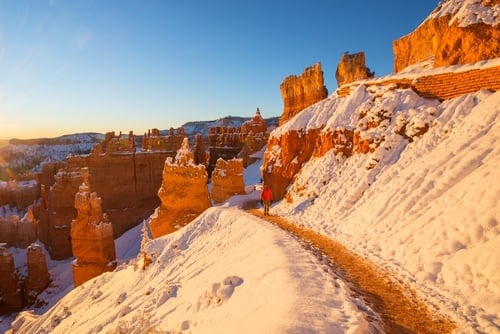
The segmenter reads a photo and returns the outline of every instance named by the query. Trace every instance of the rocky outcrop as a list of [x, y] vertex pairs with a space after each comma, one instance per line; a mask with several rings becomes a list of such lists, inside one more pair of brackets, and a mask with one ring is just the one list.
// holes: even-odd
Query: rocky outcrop
[[13, 254], [10, 252], [4, 246], [0, 244], [0, 314], [4, 314], [18, 312], [23, 307], [22, 300], [22, 290], [20, 286], [19, 277], [16, 271], [15, 267]]
[[302, 130], [297, 130], [289, 131], [278, 137], [270, 137], [267, 145], [267, 149], [264, 155], [264, 159], [262, 169], [262, 175], [264, 183], [270, 187], [273, 193], [273, 199], [278, 200], [284, 198], [287, 189], [296, 173], [300, 170], [302, 164], [310, 159], [315, 149], [317, 139], [322, 128], [306, 131]]
[[323, 73], [321, 63], [318, 62], [314, 65], [305, 69], [303, 73], [299, 76], [291, 75], [284, 79], [280, 86], [284, 107], [283, 113], [280, 118], [279, 125], [281, 125], [294, 116], [299, 112], [317, 102], [320, 101], [328, 96], [328, 92], [324, 83]]
[[194, 164], [193, 154], [190, 150], [188, 139], [185, 138], [180, 149], [178, 150], [175, 160], [171, 158], [167, 158], [164, 165], [163, 174], [163, 181], [158, 192], [161, 204], [154, 214], [151, 217], [150, 224], [150, 228], [153, 238], [157, 238], [163, 235], [173, 232], [187, 224], [211, 206], [207, 185], [208, 175], [204, 165], [200, 164], [198, 165]]
[[36, 303], [38, 295], [47, 288], [50, 282], [50, 276], [48, 270], [44, 253], [42, 251], [41, 246], [37, 243], [32, 243], [27, 249], [27, 276], [24, 282], [24, 301], [25, 305], [30, 305]]
[[245, 194], [243, 159], [232, 159], [228, 161], [219, 158], [211, 177], [212, 184], [211, 197], [214, 202], [221, 203], [225, 201], [232, 196], [236, 195]]
[[113, 234], [113, 227], [106, 215], [102, 211], [101, 200], [95, 192], [90, 193], [88, 177], [85, 172], [83, 175], [84, 182], [80, 185], [79, 189], [74, 198], [74, 204], [77, 211], [77, 216], [71, 223], [71, 229], [72, 251], [76, 258], [72, 263], [74, 286], [78, 286], [91, 279], [105, 272], [112, 271], [116, 268], [116, 258]]
[[[469, 1], [463, 0], [462, 8], [457, 6], [453, 8], [454, 3], [450, 0], [441, 3], [422, 24], [409, 34], [393, 42], [394, 62], [394, 69], [396, 73], [413, 64], [430, 60], [434, 60], [434, 67], [473, 63], [487, 59], [492, 59], [500, 57], [500, 20], [495, 12], [500, 4], [499, 0], [477, 2], [473, 4]], [[483, 14], [474, 18], [462, 16], [462, 9], [466, 6], [478, 6], [477, 11], [481, 11]], [[451, 12], [452, 8], [456, 11]]]
[[344, 53], [337, 67], [335, 76], [339, 87], [346, 84], [359, 80], [367, 79], [374, 77], [374, 73], [367, 67], [365, 63], [365, 56], [364, 52], [359, 52], [354, 54]]

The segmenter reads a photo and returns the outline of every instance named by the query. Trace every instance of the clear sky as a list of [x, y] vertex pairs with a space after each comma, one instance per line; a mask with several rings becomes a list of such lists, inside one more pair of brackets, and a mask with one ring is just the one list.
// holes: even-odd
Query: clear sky
[[335, 70], [343, 53], [365, 51], [368, 67], [378, 76], [393, 73], [392, 42], [414, 30], [438, 4], [437, 0], [338, 1], [334, 0], [261, 0], [244, 1], [228, 0], [139, 1], [131, 0], [36, 0], [30, 1], [0, 0], [0, 139], [50, 137], [81, 132], [133, 131], [139, 135], [152, 128], [167, 129], [194, 120], [212, 120], [227, 116], [252, 116], [258, 106], [264, 117], [279, 116], [283, 108], [279, 84], [289, 75], [299, 75], [307, 67], [321, 61], [329, 94], [336, 89]]

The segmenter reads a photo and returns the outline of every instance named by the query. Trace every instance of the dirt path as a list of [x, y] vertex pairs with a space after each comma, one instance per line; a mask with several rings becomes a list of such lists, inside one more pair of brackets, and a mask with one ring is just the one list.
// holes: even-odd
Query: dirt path
[[365, 301], [382, 319], [385, 333], [403, 334], [410, 333], [427, 333], [432, 334], [451, 333], [455, 327], [453, 323], [447, 319], [433, 315], [425, 304], [418, 300], [414, 291], [390, 280], [390, 276], [382, 271], [366, 260], [350, 252], [342, 245], [311, 230], [297, 226], [280, 217], [274, 216], [264, 216], [261, 209], [248, 209], [247, 211], [276, 225], [321, 250], [323, 254], [329, 257], [334, 267], [340, 270], [343, 276], [351, 285], [351, 289], [362, 297]]

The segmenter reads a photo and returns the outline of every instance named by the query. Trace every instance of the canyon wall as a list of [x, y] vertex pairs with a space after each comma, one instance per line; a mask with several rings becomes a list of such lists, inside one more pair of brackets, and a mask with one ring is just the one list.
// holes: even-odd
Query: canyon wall
[[173, 232], [187, 224], [211, 206], [211, 203], [207, 185], [208, 175], [204, 164], [194, 164], [194, 158], [193, 154], [190, 150], [188, 138], [185, 138], [180, 149], [178, 151], [175, 159], [167, 158], [164, 164], [161, 187], [159, 188], [158, 193], [161, 203], [153, 215], [151, 215], [150, 228], [153, 238], [157, 238], [163, 235]]
[[[63, 165], [59, 163], [54, 164], [58, 169], [55, 175], [51, 175], [56, 168], [50, 163], [43, 166], [41, 181], [48, 183], [41, 186], [41, 208], [35, 215], [40, 217], [39, 235], [53, 259], [63, 259], [72, 255], [70, 232], [70, 223], [76, 215], [73, 199], [83, 181], [82, 174], [82, 168], [88, 169], [90, 182], [93, 190], [100, 194], [103, 210], [112, 223], [114, 236], [116, 238], [151, 215], [160, 203], [157, 192], [162, 182], [162, 174], [165, 158], [175, 156], [180, 144], [184, 138], [184, 132], [181, 127], [176, 134], [173, 130], [166, 136], [161, 136], [157, 130], [150, 131], [143, 139], [144, 148], [140, 151], [135, 150], [133, 133], [129, 133], [128, 137], [117, 136], [112, 132], [108, 133], [104, 142], [95, 146], [90, 154], [69, 157]], [[53, 178], [54, 182], [50, 183]]]
[[284, 108], [283, 112], [280, 118], [279, 125], [281, 125], [298, 113], [302, 110], [315, 103], [322, 100], [328, 96], [328, 91], [324, 84], [323, 71], [320, 63], [319, 62], [314, 65], [306, 68], [300, 76], [291, 75], [284, 79], [280, 86], [281, 95], [283, 100]]
[[[0, 214], [0, 242], [4, 243], [9, 247], [25, 248], [38, 239], [38, 226], [39, 222], [34, 215], [31, 207], [21, 219], [16, 215], [12, 215]], [[0, 210], [4, 211], [5, 207]]]
[[441, 3], [426, 21], [409, 34], [393, 42], [394, 62], [394, 69], [396, 73], [413, 64], [433, 59], [434, 67], [473, 63], [487, 59], [492, 59], [500, 57], [500, 21], [494, 7], [500, 5], [500, 0], [481, 1], [478, 5], [486, 12], [490, 11], [493, 18], [497, 15], [496, 23], [490, 24], [478, 20], [473, 23], [460, 17], [459, 12], [439, 14], [442, 7], [448, 6], [447, 1]]

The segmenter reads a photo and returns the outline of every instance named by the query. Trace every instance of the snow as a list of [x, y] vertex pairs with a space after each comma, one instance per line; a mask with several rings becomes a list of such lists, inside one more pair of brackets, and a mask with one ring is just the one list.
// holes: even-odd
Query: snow
[[429, 15], [428, 19], [436, 19], [436, 18], [448, 15], [453, 15], [449, 23], [450, 27], [457, 19], [459, 23], [459, 27], [466, 27], [473, 24], [483, 23], [490, 25], [498, 25], [500, 16], [500, 5], [486, 6], [482, 3], [488, 3], [488, 1], [474, 0], [450, 0], [441, 3], [439, 7]]
[[[392, 274], [394, 278], [412, 287], [434, 312], [447, 316], [457, 325], [455, 333], [500, 333], [500, 258], [497, 253], [500, 242], [500, 185], [500, 147], [500, 92], [479, 91], [442, 102], [423, 99], [410, 90], [359, 86], [345, 99], [334, 94], [301, 112], [282, 126], [273, 130], [271, 136], [279, 137], [289, 130], [305, 130], [322, 127], [324, 131], [357, 126], [360, 112], [376, 118], [382, 112], [390, 121], [380, 128], [361, 131], [363, 136], [382, 139], [381, 144], [373, 153], [345, 158], [330, 153], [305, 163], [289, 189], [290, 202], [281, 201], [273, 205], [271, 212], [337, 241]], [[73, 289], [71, 266], [72, 258], [62, 261], [50, 260], [46, 251], [53, 284], [39, 296], [48, 305], [22, 312], [15, 318], [6, 316], [0, 317], [0, 332], [15, 333], [349, 333], [370, 333], [373, 313], [334, 272], [332, 268], [291, 235], [241, 210], [249, 202], [259, 203], [261, 160], [245, 169], [246, 195], [233, 196], [226, 203], [210, 208], [188, 225], [174, 233], [152, 240], [142, 239], [142, 223], [115, 240], [118, 266], [114, 272], [103, 274]], [[10, 248], [20, 272], [25, 275], [26, 250]], [[446, 69], [460, 72], [465, 69], [498, 66], [500, 59]], [[401, 124], [405, 124], [414, 142], [409, 142], [398, 134]], [[141, 242], [145, 252], [153, 261], [146, 269], [142, 269]], [[460, 1], [450, 1], [440, 8], [443, 12]], [[418, 68], [413, 68], [402, 74], [410, 77], [418, 73]], [[416, 134], [425, 125], [430, 129], [422, 136]], [[279, 154], [279, 147], [269, 147], [270, 151]], [[426, 73], [441, 71], [425, 69]], [[264, 150], [254, 156], [263, 156]]]
[[[336, 97], [330, 97], [310, 110], [305, 110], [289, 122], [296, 124], [315, 108], [326, 111], [326, 105], [335, 105], [346, 113], [356, 114], [360, 108], [366, 111], [368, 100], [373, 102], [368, 111], [383, 108], [393, 112], [392, 117], [419, 117], [432, 125], [427, 133], [410, 143], [395, 134], [390, 126], [385, 131], [386, 140], [380, 149], [371, 154], [342, 158], [329, 153], [306, 163], [290, 188], [292, 203], [281, 201], [274, 205], [270, 212], [337, 240], [413, 287], [435, 312], [446, 315], [457, 324], [456, 333], [498, 333], [500, 294], [500, 262], [497, 249], [499, 244], [500, 189], [496, 180], [500, 179], [499, 119], [500, 93], [482, 91], [439, 103], [419, 98], [407, 90], [390, 91], [373, 101], [368, 90], [352, 94], [353, 101], [333, 101]], [[145, 243], [146, 252], [154, 262], [143, 271], [140, 251], [142, 223], [116, 240], [119, 267], [112, 273], [106, 273], [73, 290], [70, 261], [49, 261], [52, 276], [57, 280], [40, 296], [49, 304], [39, 310], [22, 312], [12, 324], [16, 333], [68, 333], [140, 333], [144, 332], [241, 333], [249, 332], [284, 333], [370, 333], [368, 321], [370, 310], [329, 267], [290, 235], [241, 210], [245, 202], [258, 201], [261, 161], [244, 170], [248, 194], [233, 197], [226, 203], [209, 209], [187, 226], [174, 233]], [[346, 116], [330, 114], [325, 124], [339, 125], [338, 119], [351, 120]], [[13, 249], [17, 263], [25, 261], [25, 250]], [[4, 317], [1, 325], [7, 331], [10, 319]]]

